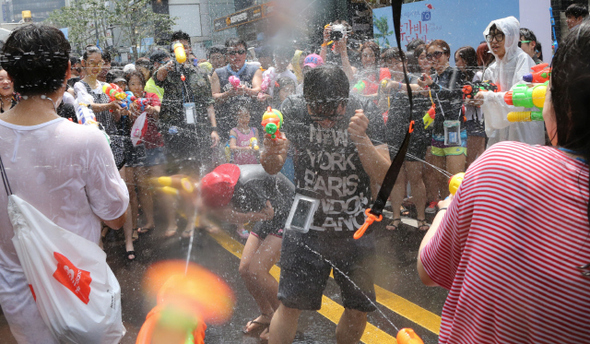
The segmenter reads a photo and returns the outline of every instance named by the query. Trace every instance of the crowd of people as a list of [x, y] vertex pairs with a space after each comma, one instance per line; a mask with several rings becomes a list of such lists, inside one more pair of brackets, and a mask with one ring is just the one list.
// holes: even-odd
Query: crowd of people
[[[358, 343], [364, 331], [368, 312], [375, 310], [374, 272], [376, 261], [374, 232], [355, 240], [351, 234], [360, 228], [412, 119], [413, 131], [406, 156], [390, 196], [391, 216], [385, 228], [398, 231], [411, 203], [416, 209], [417, 229], [425, 233], [417, 266], [424, 283], [443, 286], [451, 291], [443, 312], [440, 342], [498, 343], [497, 333], [504, 333], [509, 342], [550, 342], [553, 330], [577, 343], [590, 337], [587, 317], [590, 297], [588, 227], [588, 160], [590, 156], [586, 86], [590, 68], [583, 58], [590, 47], [590, 25], [583, 21], [589, 11], [575, 4], [566, 13], [572, 31], [557, 51], [543, 113], [545, 122], [508, 122], [507, 113], [527, 109], [506, 104], [505, 94], [544, 59], [535, 35], [512, 17], [493, 20], [484, 30], [481, 45], [452, 48], [443, 40], [409, 42], [404, 52], [366, 40], [358, 47], [348, 44], [350, 25], [342, 20], [324, 26], [322, 46], [310, 51], [274, 43], [249, 50], [247, 42], [235, 37], [210, 48], [204, 60], [192, 54], [190, 36], [180, 30], [171, 35], [171, 49], [156, 49], [133, 63], [119, 67], [100, 47], [88, 46], [80, 57], [70, 57], [69, 43], [59, 31], [35, 24], [16, 30], [4, 46], [3, 55], [46, 49], [52, 68], [32, 54], [22, 60], [3, 59], [0, 75], [0, 153], [15, 193], [30, 198], [34, 205], [62, 226], [100, 245], [111, 229], [124, 229], [126, 260], [133, 261], [142, 256], [133, 246], [141, 235], [158, 230], [158, 213], [164, 221], [159, 234], [166, 238], [192, 238], [196, 225], [207, 227], [219, 221], [232, 225], [246, 242], [239, 272], [261, 311], [242, 331], [276, 343], [292, 343], [301, 310], [320, 310], [322, 295], [331, 272], [341, 291], [344, 311], [336, 330], [337, 343]], [[44, 329], [10, 240], [12, 230], [7, 217], [0, 219], [0, 303], [16, 338], [24, 343], [49, 335]], [[155, 179], [173, 175], [169, 181], [190, 181], [181, 198], [162, 191]], [[280, 110], [282, 116], [276, 138], [269, 136], [260, 122]], [[448, 197], [447, 175], [468, 171], [458, 194]], [[499, 88], [466, 97], [464, 85], [476, 86], [485, 81]], [[80, 111], [92, 111], [97, 127], [76, 124], [77, 116]], [[572, 216], [558, 219], [545, 210], [555, 208], [555, 201]], [[569, 297], [560, 296], [555, 289], [543, 287], [543, 280], [553, 280]], [[268, 271], [280, 259], [281, 275], [278, 284]], [[413, 113], [409, 113], [409, 89], [413, 94]], [[546, 189], [558, 179], [565, 187]], [[51, 147], [60, 147], [59, 154], [46, 154]], [[77, 219], [92, 228], [80, 231]], [[560, 235], [557, 228], [568, 228], [568, 235]], [[185, 216], [185, 222], [178, 222], [177, 210]], [[44, 173], [41, 166], [56, 166]], [[436, 214], [430, 225], [427, 214]], [[563, 311], [573, 312], [565, 320]]]

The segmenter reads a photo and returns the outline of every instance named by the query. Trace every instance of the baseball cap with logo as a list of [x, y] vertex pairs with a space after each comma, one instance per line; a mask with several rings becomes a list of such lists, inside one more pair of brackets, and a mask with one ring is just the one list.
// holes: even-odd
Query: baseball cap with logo
[[240, 175], [240, 170], [238, 166], [233, 164], [224, 164], [219, 166], [202, 178], [200, 183], [202, 200], [205, 205], [211, 207], [221, 207], [229, 204], [233, 196], [235, 187]]
[[304, 60], [304, 66], [309, 66], [313, 68], [315, 68], [324, 64], [322, 57], [316, 54], [310, 54], [306, 56]]

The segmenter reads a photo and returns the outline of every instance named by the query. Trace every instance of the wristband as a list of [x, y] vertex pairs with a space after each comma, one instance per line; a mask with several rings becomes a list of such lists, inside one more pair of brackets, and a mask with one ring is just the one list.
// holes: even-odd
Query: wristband
[[402, 89], [402, 84], [403, 83], [399, 82], [398, 83], [399, 86], [398, 91], [401, 91]]
[[211, 132], [217, 132], [217, 127], [211, 127]]
[[447, 207], [442, 207], [444, 208], [439, 208], [438, 212], [439, 211], [444, 210], [447, 210]]

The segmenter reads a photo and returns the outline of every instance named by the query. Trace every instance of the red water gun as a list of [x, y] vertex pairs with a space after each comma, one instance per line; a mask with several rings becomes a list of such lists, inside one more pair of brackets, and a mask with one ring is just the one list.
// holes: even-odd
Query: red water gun
[[525, 82], [538, 83], [543, 83], [547, 82], [550, 78], [552, 70], [547, 63], [543, 63], [530, 68], [534, 71], [531, 73], [527, 74], [522, 77]]
[[415, 333], [413, 329], [409, 328], [402, 328], [398, 333], [396, 337], [398, 344], [424, 344], [424, 343], [420, 337]]
[[499, 87], [495, 84], [488, 80], [483, 81], [478, 81], [471, 83], [470, 81], [463, 86], [462, 90], [465, 95], [465, 98], [472, 99], [481, 91], [486, 91], [499, 92]]
[[112, 83], [110, 84], [105, 84], [103, 87], [103, 92], [109, 97], [111, 101], [118, 100], [123, 100], [129, 96], [116, 84]]
[[135, 102], [140, 109], [142, 113], [143, 111], [144, 113], [146, 105], [149, 105], [149, 100], [146, 98], [138, 98], [134, 100], [136, 101]]

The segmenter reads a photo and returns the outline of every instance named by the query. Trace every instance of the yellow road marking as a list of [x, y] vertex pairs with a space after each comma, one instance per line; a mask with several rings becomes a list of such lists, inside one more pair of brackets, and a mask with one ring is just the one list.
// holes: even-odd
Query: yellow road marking
[[[438, 335], [440, 326], [441, 318], [435, 314], [424, 309], [397, 295], [385, 289], [375, 285], [376, 297], [377, 302], [394, 312], [421, 326]], [[243, 245], [229, 236], [228, 234], [222, 231], [208, 234], [212, 237], [225, 249], [241, 260]], [[371, 324], [367, 322], [367, 327], [361, 340], [365, 343], [396, 343], [395, 338]], [[337, 324], [344, 309], [342, 306], [325, 296], [322, 297], [322, 308], [318, 313]], [[277, 266], [273, 266], [269, 272], [278, 282], [280, 274], [280, 270]]]

